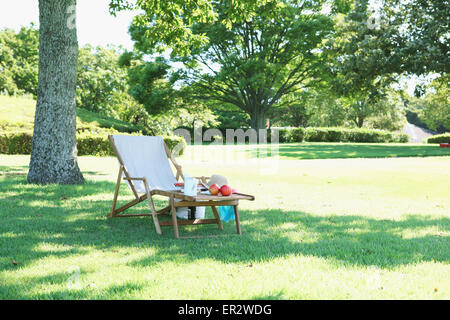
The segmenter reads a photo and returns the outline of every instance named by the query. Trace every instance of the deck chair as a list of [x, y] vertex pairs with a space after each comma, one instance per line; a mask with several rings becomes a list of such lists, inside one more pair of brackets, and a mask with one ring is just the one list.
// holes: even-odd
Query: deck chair
[[[239, 193], [235, 193], [226, 197], [200, 193], [195, 196], [187, 196], [174, 184], [184, 178], [182, 168], [177, 162], [161, 136], [155, 136], [110, 135], [109, 140], [119, 162], [119, 171], [111, 211], [108, 215], [110, 218], [123, 217], [152, 216], [157, 234], [162, 234], [161, 226], [173, 226], [174, 238], [179, 238], [178, 225], [217, 224], [220, 230], [224, 230], [216, 206], [234, 206], [237, 233], [242, 235], [238, 209], [239, 200], [254, 200], [253, 196]], [[215, 219], [195, 219], [181, 220], [177, 219], [176, 207], [201, 207], [212, 207]], [[134, 195], [135, 199], [116, 209], [119, 190], [122, 179], [126, 181]], [[147, 199], [150, 209], [150, 213], [132, 214], [120, 214], [125, 210]], [[152, 197], [156, 195], [168, 197], [169, 205], [159, 210], [156, 210]], [[171, 221], [159, 221], [158, 215], [171, 215]], [[175, 177], [168, 160], [172, 162], [176, 172]], [[201, 177], [204, 183], [208, 178]]]

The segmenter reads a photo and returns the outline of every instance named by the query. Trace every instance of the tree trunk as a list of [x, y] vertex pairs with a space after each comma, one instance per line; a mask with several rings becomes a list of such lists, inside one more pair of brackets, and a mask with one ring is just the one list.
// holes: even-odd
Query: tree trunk
[[361, 128], [363, 125], [365, 120], [365, 116], [359, 115], [357, 118], [357, 119], [356, 123], [358, 128]]
[[77, 163], [76, 139], [76, 112], [75, 105], [77, 70], [78, 47], [76, 27], [74, 23], [74, 12], [77, 0], [39, 0], [39, 11], [40, 31], [38, 92], [31, 154], [30, 167], [27, 180], [31, 183], [45, 184], [49, 183], [68, 184], [84, 183], [84, 180]]
[[260, 129], [264, 129], [266, 128], [266, 124], [265, 113], [260, 110], [261, 109], [256, 109], [250, 116], [251, 123], [251, 127], [256, 130], [258, 131]]

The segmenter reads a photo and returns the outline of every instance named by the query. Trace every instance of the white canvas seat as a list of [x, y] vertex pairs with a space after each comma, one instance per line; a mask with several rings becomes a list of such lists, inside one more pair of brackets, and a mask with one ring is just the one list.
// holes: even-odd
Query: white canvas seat
[[[150, 191], [155, 189], [164, 190], [176, 190], [175, 184], [177, 181], [170, 166], [166, 152], [163, 138], [159, 136], [141, 136], [119, 135], [112, 136], [116, 147], [121, 156], [129, 175], [133, 177], [145, 177], [147, 181]], [[133, 183], [138, 193], [146, 193], [143, 181], [137, 181]]]

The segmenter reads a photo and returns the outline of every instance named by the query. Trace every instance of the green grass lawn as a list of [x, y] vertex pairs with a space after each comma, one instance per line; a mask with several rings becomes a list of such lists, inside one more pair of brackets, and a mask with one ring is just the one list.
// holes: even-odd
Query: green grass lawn
[[244, 160], [259, 158], [276, 158], [286, 160], [311, 159], [328, 159], [351, 158], [375, 158], [408, 157], [445, 156], [450, 156], [450, 148], [442, 148], [437, 144], [406, 144], [384, 143], [315, 143], [305, 142], [303, 143], [287, 143], [276, 145], [251, 145], [247, 144], [233, 145], [201, 145], [189, 146], [185, 152], [183, 157], [189, 159], [196, 159], [200, 158], [203, 162], [212, 159], [215, 161], [221, 161], [221, 159]]
[[[163, 236], [156, 235], [151, 217], [108, 219], [117, 171], [117, 160], [113, 158], [80, 157], [79, 162], [88, 183], [81, 186], [38, 186], [25, 183], [29, 156], [0, 156], [0, 299], [307, 299], [450, 299], [450, 207], [449, 203], [450, 157], [371, 159], [294, 160], [286, 153], [281, 160], [271, 158], [240, 161], [218, 161], [214, 152], [205, 152], [203, 158], [191, 157], [196, 153], [194, 148], [188, 148], [186, 155], [180, 159], [186, 173], [194, 175], [220, 173], [228, 177], [232, 186], [243, 192], [256, 195], [256, 201], [240, 203], [243, 235], [238, 237], [233, 223], [226, 223], [222, 232], [214, 225], [181, 227], [180, 236], [201, 236], [197, 238], [174, 240], [171, 227], [163, 227]], [[79, 287], [68, 287], [68, 280], [74, 279], [79, 269]], [[144, 203], [129, 212], [149, 211]], [[124, 184], [121, 199], [132, 196]], [[294, 153], [312, 151], [293, 146]], [[236, 153], [250, 154], [244, 145]], [[230, 150], [223, 147], [221, 155], [231, 154]]]

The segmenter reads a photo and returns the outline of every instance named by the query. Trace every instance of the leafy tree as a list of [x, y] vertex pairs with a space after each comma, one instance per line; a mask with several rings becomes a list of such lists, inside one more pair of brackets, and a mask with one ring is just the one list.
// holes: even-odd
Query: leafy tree
[[406, 122], [405, 112], [404, 97], [403, 99], [404, 93], [403, 91], [396, 91], [391, 88], [386, 91], [386, 97], [380, 100], [377, 104], [377, 111], [375, 115], [368, 117], [365, 126], [375, 129], [381, 129], [391, 131], [397, 131], [402, 129]]
[[307, 127], [313, 112], [313, 106], [316, 102], [316, 96], [312, 90], [304, 91], [288, 95], [285, 96], [283, 100], [289, 100], [285, 107], [275, 108], [268, 114], [271, 121], [271, 125], [280, 126]]
[[184, 85], [177, 90], [177, 93], [179, 106], [174, 114], [176, 121], [175, 128], [184, 127], [192, 130], [196, 127], [201, 126], [207, 128], [216, 127], [220, 125], [220, 121], [218, 115], [212, 111], [213, 107], [209, 104], [195, 98], [195, 88], [188, 85]]
[[429, 93], [424, 97], [423, 106], [421, 117], [430, 129], [441, 132], [450, 131], [450, 106], [448, 84], [450, 79], [447, 73], [446, 75], [434, 80], [429, 87]]
[[383, 0], [384, 19], [383, 24], [388, 25], [394, 28], [396, 32], [394, 36], [389, 37], [393, 49], [391, 53], [395, 60], [390, 67], [406, 72], [419, 75], [425, 75], [429, 73], [437, 73], [441, 74], [448, 73], [450, 64], [448, 52], [449, 52], [449, 29], [450, 17], [449, 10], [450, 4], [448, 0]]
[[193, 130], [195, 126], [212, 126], [217, 124], [215, 117], [205, 104], [193, 97], [193, 89], [189, 86], [176, 87], [175, 85], [180, 76], [179, 73], [173, 71], [168, 61], [162, 57], [157, 57], [151, 61], [144, 61], [141, 56], [126, 51], [119, 59], [120, 66], [128, 67], [128, 75], [129, 93], [136, 101], [143, 105], [146, 111], [154, 121], [149, 121], [148, 125], [154, 126], [157, 119], [167, 128], [163, 129], [160, 124], [155, 127], [159, 128], [156, 132], [166, 131], [180, 127], [184, 127]]
[[[362, 126], [366, 120], [372, 117], [371, 126], [382, 126], [386, 128], [397, 128], [401, 123], [403, 117], [401, 103], [392, 103], [386, 94], [389, 90], [389, 85], [398, 80], [400, 74], [411, 74], [424, 75], [435, 72], [445, 75], [448, 71], [449, 62], [448, 57], [448, 1], [423, 0], [415, 1], [385, 0], [376, 12], [370, 9], [369, 1], [358, 1], [337, 30], [339, 36], [332, 46], [336, 55], [334, 65], [330, 66], [333, 76], [331, 82], [340, 94], [344, 96], [347, 103], [348, 116], [358, 126]], [[425, 109], [430, 117], [428, 122], [432, 127], [437, 128], [437, 122], [433, 123], [433, 119], [445, 119], [446, 103], [433, 103], [429, 101], [421, 116], [425, 117]], [[417, 86], [415, 94], [423, 94], [423, 88]]]
[[7, 29], [0, 31], [0, 91], [5, 91], [10, 95], [15, 94], [28, 93], [36, 96], [37, 92], [38, 74], [38, 48], [39, 36], [38, 31], [32, 23], [30, 27], [22, 27], [17, 33], [13, 30]]
[[[127, 60], [121, 59], [121, 65], [129, 65], [128, 72], [129, 93], [140, 103], [143, 104], [149, 114], [155, 115], [168, 110], [173, 109], [176, 105], [176, 91], [173, 87], [177, 77], [169, 77], [169, 73], [172, 69], [165, 59], [161, 57], [157, 57], [154, 61], [150, 62], [141, 59]], [[129, 56], [127, 52], [125, 56]]]
[[372, 116], [376, 116], [383, 112], [385, 104], [381, 103], [386, 97], [386, 92], [389, 87], [396, 79], [396, 74], [398, 70], [391, 67], [398, 63], [397, 57], [391, 54], [393, 48], [390, 37], [396, 34], [396, 29], [388, 25], [374, 25], [370, 23], [373, 14], [369, 7], [369, 0], [356, 1], [353, 9], [336, 26], [336, 38], [328, 42], [326, 53], [334, 59], [329, 59], [328, 69], [330, 73], [329, 82], [337, 95], [341, 96], [348, 118], [355, 126], [362, 127], [367, 119]]
[[118, 64], [120, 49], [112, 47], [107, 48], [87, 46], [79, 49], [77, 80], [77, 96], [76, 101], [77, 107], [100, 113], [117, 118], [120, 117], [118, 110], [123, 103], [128, 99], [126, 92], [127, 88], [126, 84], [127, 76], [127, 71]]
[[352, 39], [362, 46], [366, 57], [366, 69], [376, 76], [392, 74], [400, 74], [404, 73], [420, 75], [426, 75], [430, 73], [448, 73], [449, 67], [449, 43], [448, 28], [450, 20], [448, 0], [382, 0], [375, 2], [381, 5], [376, 9], [370, 7], [372, 0], [355, 1], [352, 11], [346, 16], [347, 26], [347, 33], [352, 32]]
[[384, 105], [380, 103], [382, 99], [378, 97], [376, 100], [366, 96], [366, 92], [361, 92], [361, 94], [356, 96], [355, 95], [348, 98], [342, 98], [345, 107], [347, 112], [347, 118], [356, 126], [360, 128], [364, 125], [365, 121], [370, 117], [379, 115], [382, 111], [380, 106]]
[[214, 101], [205, 101], [210, 107], [210, 108], [217, 117], [219, 124], [214, 127], [221, 129], [224, 133], [224, 130], [229, 129], [250, 128], [250, 119], [249, 115], [242, 110], [235, 106], [231, 104], [224, 104], [220, 102]]
[[20, 91], [14, 81], [14, 74], [12, 68], [11, 68], [15, 63], [14, 53], [8, 42], [11, 37], [14, 36], [14, 32], [11, 30], [4, 30], [0, 32], [0, 91], [5, 92], [12, 95]]
[[[323, 58], [319, 49], [322, 41], [332, 35], [333, 23], [331, 17], [320, 13], [323, 1], [304, 2], [292, 1], [265, 1], [256, 5], [254, 1], [233, 2], [227, 1], [213, 2], [212, 9], [216, 18], [214, 23], [201, 22], [192, 24], [189, 31], [193, 36], [206, 37], [207, 42], [190, 48], [190, 56], [181, 56], [176, 43], [168, 43], [174, 50], [172, 56], [184, 62], [199, 89], [199, 98], [220, 102], [226, 105], [233, 105], [248, 114], [251, 120], [251, 127], [256, 129], [264, 128], [268, 111], [280, 104], [283, 97], [313, 85], [320, 75], [320, 69], [323, 63]], [[153, 38], [146, 36], [152, 33], [155, 20], [151, 20], [151, 11], [148, 10], [144, 17], [150, 20], [150, 26], [144, 26], [136, 21], [129, 30], [136, 43], [136, 48], [145, 54], [152, 54], [158, 49]], [[197, 71], [199, 66], [203, 66], [208, 72]]]
[[[207, 42], [209, 39], [202, 34], [197, 34], [193, 32], [191, 27], [197, 23], [213, 23], [218, 21], [219, 16], [214, 6], [217, 1], [205, 0], [141, 0], [137, 1], [131, 0], [111, 0], [110, 7], [111, 14], [115, 14], [120, 10], [140, 9], [144, 13], [134, 18], [134, 25], [142, 27], [146, 29], [145, 33], [138, 32], [134, 37], [141, 37], [141, 41], [137, 39], [136, 47], [138, 51], [144, 52], [151, 48], [158, 52], [162, 52], [169, 47], [173, 50], [174, 54], [185, 55], [190, 54], [191, 50], [199, 47]], [[225, 17], [220, 20], [229, 27], [235, 21], [252, 17], [255, 13], [256, 8], [272, 0], [247, 0], [243, 1], [226, 1]]]

